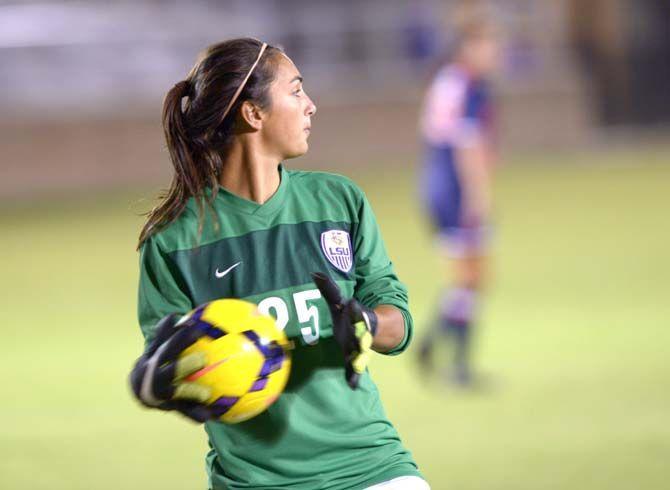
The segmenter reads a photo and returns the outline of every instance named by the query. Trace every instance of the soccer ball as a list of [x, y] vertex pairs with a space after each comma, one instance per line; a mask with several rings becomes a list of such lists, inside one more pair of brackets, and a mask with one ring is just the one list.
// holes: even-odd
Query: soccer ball
[[178, 322], [186, 327], [201, 329], [205, 334], [179, 355], [184, 356], [198, 352], [204, 353], [206, 357], [205, 367], [189, 376], [184, 380], [208, 386], [212, 393], [206, 404], [215, 406], [222, 413], [220, 420], [225, 423], [233, 424], [247, 420], [262, 412], [276, 400], [285, 387], [290, 371], [290, 344], [284, 332], [277, 327], [274, 319], [270, 316], [261, 314], [253, 303], [236, 299], [220, 299], [201, 305]]

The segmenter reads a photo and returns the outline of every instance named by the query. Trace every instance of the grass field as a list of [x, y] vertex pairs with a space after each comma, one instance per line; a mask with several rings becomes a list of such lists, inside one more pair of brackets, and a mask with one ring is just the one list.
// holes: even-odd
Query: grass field
[[[640, 152], [595, 153], [522, 160], [501, 169], [498, 185], [499, 221], [492, 285], [485, 311], [477, 356], [480, 367], [495, 378], [494, 390], [476, 393], [457, 392], [419, 379], [412, 349], [398, 358], [374, 357], [371, 370], [381, 389], [387, 410], [434, 489], [666, 489], [670, 454], [670, 198], [670, 158], [665, 150]], [[142, 344], [135, 320], [137, 257], [133, 249], [141, 220], [135, 215], [137, 192], [53, 203], [5, 204], [0, 211], [2, 335], [0, 370], [4, 375], [0, 411], [0, 489], [205, 489], [204, 455], [206, 444], [203, 430], [173, 415], [140, 410], [127, 394], [126, 375]], [[413, 175], [409, 171], [388, 170], [381, 181], [372, 181], [372, 173], [354, 176], [369, 194], [400, 277], [408, 283], [419, 337], [442, 274], [415, 199]]]

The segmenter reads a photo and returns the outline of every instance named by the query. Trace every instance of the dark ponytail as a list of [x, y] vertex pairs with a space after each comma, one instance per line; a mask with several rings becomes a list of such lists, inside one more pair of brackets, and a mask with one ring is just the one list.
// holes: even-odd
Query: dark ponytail
[[218, 192], [220, 175], [226, 150], [234, 135], [235, 123], [239, 109], [245, 100], [250, 100], [264, 109], [270, 106], [269, 87], [275, 76], [274, 56], [282, 51], [269, 45], [227, 115], [223, 117], [225, 110], [256, 60], [262, 43], [256, 39], [244, 38], [231, 40], [211, 46], [204, 51], [186, 79], [176, 84], [166, 95], [163, 105], [162, 122], [167, 146], [174, 171], [169, 189], [159, 197], [160, 201], [147, 215], [147, 219], [140, 234], [138, 248], [146, 240], [179, 217], [191, 196], [195, 199], [199, 216], [198, 234], [202, 232], [206, 203], [213, 214], [213, 202]]

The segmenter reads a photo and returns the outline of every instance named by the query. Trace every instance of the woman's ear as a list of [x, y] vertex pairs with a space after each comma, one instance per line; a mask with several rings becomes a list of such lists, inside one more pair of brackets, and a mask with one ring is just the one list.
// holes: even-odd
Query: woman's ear
[[257, 130], [261, 129], [264, 118], [263, 112], [254, 104], [249, 101], [244, 101], [240, 109], [240, 114], [245, 123], [249, 125], [252, 128]]

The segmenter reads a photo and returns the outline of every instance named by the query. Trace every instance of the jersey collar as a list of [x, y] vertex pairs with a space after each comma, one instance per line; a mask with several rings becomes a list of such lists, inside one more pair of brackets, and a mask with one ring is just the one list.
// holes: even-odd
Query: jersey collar
[[289, 175], [285, 170], [282, 164], [277, 167], [280, 175], [280, 182], [279, 186], [275, 192], [265, 203], [261, 204], [251, 200], [246, 199], [234, 194], [222, 187], [218, 190], [217, 200], [224, 203], [227, 206], [245, 214], [264, 217], [273, 215], [280, 209], [285, 199], [288, 185]]

